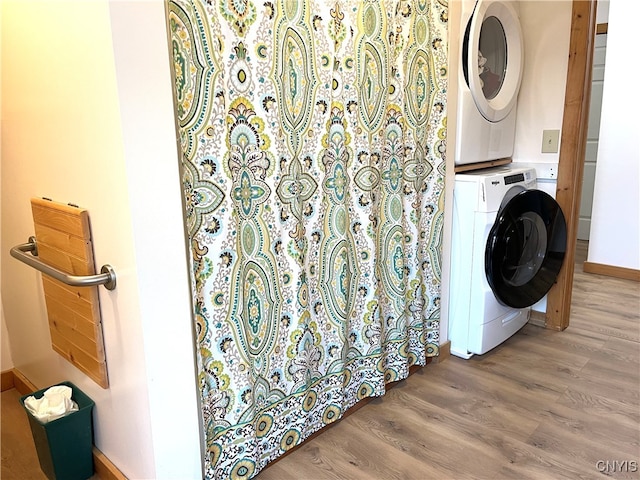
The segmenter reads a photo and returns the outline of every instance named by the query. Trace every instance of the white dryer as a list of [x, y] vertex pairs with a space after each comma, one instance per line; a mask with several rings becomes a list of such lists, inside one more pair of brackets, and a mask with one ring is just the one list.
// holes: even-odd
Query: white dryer
[[451, 354], [467, 359], [474, 354], [483, 354], [500, 344], [519, 330], [528, 320], [531, 306], [543, 297], [555, 282], [564, 258], [566, 247], [566, 223], [560, 207], [550, 195], [536, 188], [535, 168], [504, 166], [455, 175], [449, 303], [449, 338], [451, 342]]
[[459, 57], [461, 61], [458, 77], [457, 133], [454, 164], [459, 165], [512, 157], [514, 148], [517, 99], [523, 74], [524, 54], [523, 37], [518, 15], [518, 6], [516, 1], [486, 0], [463, 0], [460, 29], [462, 36]]

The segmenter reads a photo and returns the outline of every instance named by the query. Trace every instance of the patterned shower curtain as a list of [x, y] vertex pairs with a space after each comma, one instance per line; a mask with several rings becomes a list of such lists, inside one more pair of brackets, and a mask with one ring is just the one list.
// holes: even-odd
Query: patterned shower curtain
[[447, 0], [172, 0], [167, 4], [188, 233], [190, 246], [199, 385], [206, 443], [205, 474], [207, 478], [251, 478], [270, 462], [335, 420], [362, 398], [383, 395], [387, 384], [407, 377], [410, 367], [438, 354], [446, 124], [447, 41]]

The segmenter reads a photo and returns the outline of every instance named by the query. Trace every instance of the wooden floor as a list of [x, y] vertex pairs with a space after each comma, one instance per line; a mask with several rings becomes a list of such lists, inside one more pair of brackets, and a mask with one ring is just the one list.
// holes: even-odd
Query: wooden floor
[[613, 478], [640, 478], [640, 283], [583, 273], [581, 263], [586, 257], [586, 244], [580, 242], [575, 274], [570, 327], [561, 333], [529, 325], [499, 347], [484, 355], [465, 360], [454, 357], [441, 363], [428, 366], [388, 391], [384, 397], [376, 399], [265, 469], [256, 478], [260, 480], [391, 479], [552, 479], [603, 478], [605, 474]]
[[[585, 244], [580, 244], [578, 262], [576, 266], [570, 327], [563, 332], [556, 332], [529, 325], [493, 351], [466, 361], [455, 357], [438, 364], [432, 364], [399, 383], [382, 398], [374, 400], [261, 472], [256, 478], [260, 480], [346, 480], [503, 479], [555, 479], [602, 478], [605, 474], [612, 478], [640, 478], [640, 283], [583, 273], [581, 263], [586, 255]], [[2, 393], [2, 479], [45, 479], [38, 466], [25, 414], [18, 402], [19, 393], [10, 390]]]
[[5, 480], [46, 480], [47, 478], [40, 468], [26, 413], [19, 401], [21, 394], [14, 388], [1, 393], [1, 436], [0, 440], [1, 458], [1, 464], [0, 479]]

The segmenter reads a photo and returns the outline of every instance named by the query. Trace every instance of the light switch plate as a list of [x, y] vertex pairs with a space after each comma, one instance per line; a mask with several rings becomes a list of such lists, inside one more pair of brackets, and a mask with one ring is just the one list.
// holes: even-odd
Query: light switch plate
[[559, 137], [559, 130], [543, 130], [542, 150], [540, 151], [543, 153], [558, 153]]

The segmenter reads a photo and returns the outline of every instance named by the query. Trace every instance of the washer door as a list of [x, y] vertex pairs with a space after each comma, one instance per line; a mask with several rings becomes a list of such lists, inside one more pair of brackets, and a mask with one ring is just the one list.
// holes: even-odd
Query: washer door
[[480, 0], [477, 4], [466, 30], [463, 42], [463, 72], [477, 108], [486, 120], [493, 122], [499, 122], [509, 114], [516, 103], [522, 77], [523, 65], [523, 36], [517, 13], [511, 4], [496, 0]]
[[498, 300], [505, 305], [516, 308], [524, 308], [534, 304], [544, 297], [555, 282], [563, 262], [566, 250], [566, 221], [558, 204], [551, 196], [541, 190], [525, 190], [514, 195], [499, 211], [496, 220], [489, 233], [485, 253], [485, 271], [488, 282]]

